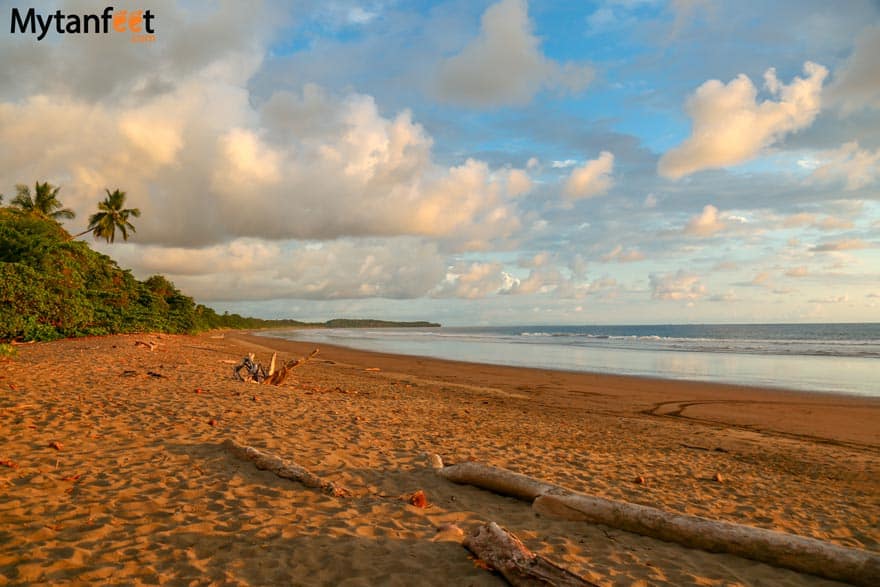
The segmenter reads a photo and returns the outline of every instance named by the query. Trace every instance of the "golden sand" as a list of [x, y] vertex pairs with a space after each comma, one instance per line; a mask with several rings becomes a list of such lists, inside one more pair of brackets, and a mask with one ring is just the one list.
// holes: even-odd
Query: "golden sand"
[[[0, 363], [0, 585], [10, 584], [503, 585], [503, 580], [476, 565], [465, 549], [436, 530], [452, 523], [466, 529], [489, 519], [513, 531], [534, 551], [601, 585], [832, 585], [836, 583], [728, 555], [706, 553], [596, 525], [538, 517], [526, 503], [439, 479], [425, 462], [424, 452], [439, 453], [450, 463], [473, 459], [532, 475], [583, 492], [679, 512], [789, 532], [874, 551], [880, 550], [880, 400], [460, 363], [326, 347], [280, 388], [233, 381], [231, 363], [251, 351], [266, 365], [274, 348], [282, 359], [305, 355], [314, 345], [227, 333], [225, 338], [174, 336], [113, 336], [20, 346], [18, 359]], [[220, 445], [228, 437], [295, 462], [352, 491], [351, 497], [332, 497], [240, 462]], [[409, 495], [423, 489], [429, 503], [426, 509], [408, 504]], [[138, 340], [159, 341], [155, 350], [133, 344]]]

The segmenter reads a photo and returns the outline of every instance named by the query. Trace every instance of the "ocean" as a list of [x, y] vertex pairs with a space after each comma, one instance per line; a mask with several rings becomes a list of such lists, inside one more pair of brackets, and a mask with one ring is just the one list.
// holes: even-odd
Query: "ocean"
[[274, 331], [264, 335], [288, 339], [332, 344], [365, 350], [516, 366], [716, 382], [880, 397], [880, 323], [856, 324], [660, 325], [580, 326], [536, 326], [350, 329], [329, 329]]

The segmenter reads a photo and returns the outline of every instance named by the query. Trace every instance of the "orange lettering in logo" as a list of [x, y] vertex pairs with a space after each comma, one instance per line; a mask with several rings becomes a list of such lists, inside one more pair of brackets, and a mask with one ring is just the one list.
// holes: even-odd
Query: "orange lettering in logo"
[[142, 23], [142, 10], [132, 11], [129, 21], [129, 30], [133, 33], [138, 33], [142, 31], [141, 25]]
[[113, 22], [113, 27], [115, 31], [120, 32], [126, 32], [127, 10], [122, 10], [115, 14], [114, 13]]

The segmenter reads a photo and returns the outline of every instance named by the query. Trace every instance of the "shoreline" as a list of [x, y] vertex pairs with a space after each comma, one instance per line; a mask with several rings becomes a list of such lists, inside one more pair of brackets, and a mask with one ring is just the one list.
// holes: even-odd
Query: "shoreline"
[[[424, 453], [439, 453], [447, 464], [475, 459], [599, 497], [815, 538], [844, 546], [880, 553], [880, 425], [880, 401], [739, 387], [453, 362], [319, 345], [320, 353], [278, 387], [234, 381], [231, 368], [250, 351], [265, 365], [275, 350], [283, 361], [306, 356], [316, 345], [230, 331], [196, 335], [117, 335], [21, 345], [16, 360], [0, 362], [0, 493], [0, 584], [178, 584], [400, 584], [500, 586], [504, 582], [476, 564], [446, 530], [451, 523], [466, 531], [490, 519], [515, 533], [533, 551], [600, 585], [764, 585], [830, 587], [836, 583], [729, 555], [711, 554], [601, 526], [536, 516], [528, 504], [442, 479], [429, 468]], [[223, 445], [229, 438], [288, 460], [352, 491], [349, 497], [329, 496], [236, 459]], [[421, 489], [428, 498], [426, 509], [409, 505], [408, 496]]]
[[[287, 328], [270, 328], [262, 330], [249, 329], [238, 331], [223, 331], [227, 333], [235, 333], [249, 335], [281, 341], [337, 349], [370, 355], [381, 355], [393, 357], [428, 360], [451, 364], [476, 365], [545, 372], [555, 372], [579, 375], [639, 380], [643, 380], [648, 383], [674, 383], [716, 386], [733, 391], [737, 390], [789, 394], [817, 395], [832, 398], [845, 397], [880, 401], [880, 396], [871, 396], [855, 392], [803, 389], [781, 386], [769, 386], [729, 383], [723, 381], [668, 377], [634, 374], [626, 374], [611, 372], [570, 369], [551, 367], [540, 367], [476, 361], [467, 361], [433, 356], [390, 352], [379, 350], [369, 350], [337, 344], [288, 339], [260, 334], [262, 332], [280, 331], [285, 332], [291, 330]], [[657, 351], [673, 353], [677, 351]]]
[[547, 344], [557, 339], [539, 338], [540, 343], [515, 344], [509, 332], [479, 334], [475, 337], [464, 331], [451, 331], [440, 337], [410, 336], [403, 330], [390, 337], [368, 333], [362, 336], [355, 330], [343, 330], [338, 335], [312, 334], [281, 329], [261, 331], [262, 336], [286, 336], [313, 340], [317, 344], [336, 344], [373, 352], [383, 352], [448, 360], [581, 373], [594, 373], [676, 381], [698, 381], [703, 383], [839, 395], [880, 398], [880, 389], [870, 385], [878, 358], [868, 356], [763, 352], [715, 351], [709, 347], [693, 348], [607, 346], [561, 343]]
[[[676, 411], [675, 406], [684, 403], [689, 404], [682, 412], [700, 403], [703, 418], [694, 418], [678, 413], [677, 417], [722, 425], [747, 425], [726, 410], [711, 410], [699, 402], [714, 402], [718, 405], [774, 405], [805, 406], [798, 415], [806, 417], [806, 421], [786, 423], [777, 417], [761, 419], [762, 413], [753, 411], [742, 416], [749, 416], [747, 427], [762, 426], [773, 431], [844, 443], [859, 438], [856, 443], [880, 448], [880, 397], [841, 393], [746, 385], [694, 380], [540, 368], [461, 361], [432, 357], [371, 351], [338, 345], [291, 340], [266, 336], [250, 331], [239, 332], [227, 331], [226, 335], [266, 347], [274, 350], [305, 354], [318, 346], [323, 356], [331, 356], [344, 363], [415, 375], [414, 363], [419, 375], [453, 383], [468, 379], [478, 372], [480, 377], [489, 377], [496, 386], [516, 389], [546, 378], [555, 382], [550, 386], [542, 382], [544, 395], [560, 391], [563, 387], [595, 397], [603, 397], [603, 408], [633, 415], [655, 410], [657, 416]], [[860, 426], [842, 428], [836, 425], [847, 417], [838, 414], [837, 418], [825, 411], [820, 414], [813, 411], [820, 407], [826, 410], [866, 410], [868, 428]], [[516, 374], [530, 382], [512, 386], [512, 380]], [[825, 435], [805, 434], [804, 429], [822, 430]], [[631, 402], [623, 405], [607, 406], [609, 402]], [[834, 425], [828, 426], [828, 419], [834, 419]]]

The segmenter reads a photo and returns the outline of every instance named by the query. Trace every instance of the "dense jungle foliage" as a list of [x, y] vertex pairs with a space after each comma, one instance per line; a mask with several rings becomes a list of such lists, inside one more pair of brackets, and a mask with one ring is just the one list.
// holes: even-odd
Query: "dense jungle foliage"
[[157, 275], [140, 282], [109, 257], [91, 249], [86, 242], [74, 240], [55, 220], [10, 207], [0, 207], [0, 341], [17, 340], [48, 340], [65, 337], [137, 332], [187, 333], [218, 328], [251, 328], [300, 326], [304, 323], [293, 320], [263, 320], [231, 314], [220, 314], [184, 295], [167, 278]]

